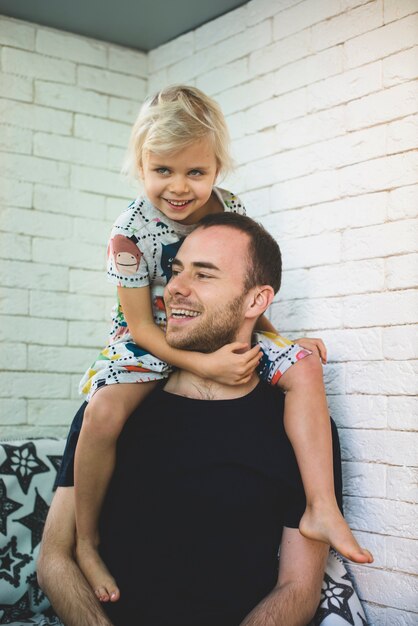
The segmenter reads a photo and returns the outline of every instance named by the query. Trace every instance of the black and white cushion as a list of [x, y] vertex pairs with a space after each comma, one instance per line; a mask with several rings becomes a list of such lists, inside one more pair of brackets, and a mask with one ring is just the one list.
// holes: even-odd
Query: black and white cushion
[[309, 626], [367, 626], [366, 618], [361, 604], [350, 577], [341, 558], [338, 553], [331, 549], [329, 554], [323, 581], [322, 586], [320, 603], [314, 618]]
[[31, 440], [0, 442], [0, 624], [51, 626], [61, 624], [53, 612], [47, 599], [37, 583], [36, 564], [44, 524], [53, 494], [53, 486], [65, 444], [65, 439], [44, 438]]
[[[38, 626], [62, 626], [37, 582], [36, 567], [43, 527], [53, 495], [53, 487], [65, 444], [65, 439], [44, 438], [29, 440], [0, 442], [0, 625], [7, 624], [14, 626], [24, 626], [31, 624]], [[366, 619], [359, 599], [342, 559], [331, 549], [322, 586], [321, 601], [314, 619], [309, 626], [367, 626]]]

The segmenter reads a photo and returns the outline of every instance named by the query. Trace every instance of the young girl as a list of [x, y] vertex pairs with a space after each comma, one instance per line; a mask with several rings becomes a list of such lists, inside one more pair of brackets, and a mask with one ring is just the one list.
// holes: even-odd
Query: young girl
[[[118, 218], [113, 228], [108, 248], [108, 278], [117, 286], [118, 298], [108, 345], [85, 375], [80, 386], [88, 402], [75, 456], [75, 490], [78, 563], [99, 599], [115, 601], [119, 598], [118, 586], [98, 555], [98, 518], [106, 490], [114, 468], [116, 441], [129, 415], [155, 387], [156, 381], [168, 377], [172, 365], [230, 385], [247, 382], [258, 365], [261, 377], [272, 384], [279, 384], [286, 392], [285, 427], [298, 459], [307, 498], [307, 506], [300, 528], [306, 536], [328, 542], [350, 559], [359, 562], [372, 561], [372, 555], [358, 545], [338, 508], [334, 494], [329, 420], [321, 373], [318, 379], [319, 360], [313, 356], [309, 357], [314, 373], [299, 375], [299, 368], [290, 367], [310, 352], [278, 336], [266, 318], [262, 318], [257, 329], [266, 332], [257, 335], [258, 344], [254, 348], [236, 342], [210, 354], [173, 349], [167, 344], [164, 336], [165, 316], [163, 290], [171, 275], [171, 263], [184, 238], [205, 214], [227, 211], [244, 213], [243, 204], [232, 194], [213, 185], [219, 175], [229, 170], [231, 163], [228, 148], [228, 133], [223, 115], [215, 102], [193, 87], [174, 86], [163, 90], [143, 106], [133, 128], [130, 145], [131, 162], [142, 181], [145, 194], [137, 198]], [[299, 342], [307, 348], [323, 350], [321, 343], [306, 339]]]

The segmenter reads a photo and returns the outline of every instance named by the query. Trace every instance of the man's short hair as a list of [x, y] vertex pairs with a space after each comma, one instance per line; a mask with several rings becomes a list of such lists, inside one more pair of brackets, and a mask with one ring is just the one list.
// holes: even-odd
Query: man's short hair
[[226, 226], [247, 234], [250, 240], [247, 255], [247, 264], [248, 268], [245, 280], [245, 289], [248, 290], [258, 285], [269, 285], [273, 288], [275, 293], [279, 290], [281, 282], [282, 266], [281, 254], [279, 246], [274, 239], [261, 224], [246, 216], [237, 213], [229, 212], [210, 214], [204, 217], [199, 222], [197, 226], [205, 229], [214, 226]]

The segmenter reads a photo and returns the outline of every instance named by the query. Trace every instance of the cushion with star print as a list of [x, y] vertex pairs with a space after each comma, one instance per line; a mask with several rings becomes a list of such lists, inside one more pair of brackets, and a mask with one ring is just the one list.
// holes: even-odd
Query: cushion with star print
[[[0, 624], [8, 624], [12, 626], [25, 626], [29, 624], [40, 626], [62, 626], [37, 583], [36, 564], [44, 524], [53, 493], [53, 487], [65, 444], [65, 439], [42, 438], [31, 440], [0, 442]], [[320, 605], [310, 626], [368, 626], [361, 604], [343, 561], [332, 549], [327, 562], [322, 588]]]
[[49, 602], [37, 583], [36, 564], [44, 524], [53, 495], [53, 487], [66, 439], [48, 438], [41, 439], [0, 441], [0, 624], [9, 624], [16, 626], [27, 624], [37, 624], [41, 626], [52, 626], [60, 623], [54, 615]]
[[359, 598], [356, 592], [351, 578], [348, 573], [343, 560], [332, 548], [329, 553], [322, 585], [320, 603], [314, 618], [308, 626], [353, 626], [367, 626], [366, 618]]

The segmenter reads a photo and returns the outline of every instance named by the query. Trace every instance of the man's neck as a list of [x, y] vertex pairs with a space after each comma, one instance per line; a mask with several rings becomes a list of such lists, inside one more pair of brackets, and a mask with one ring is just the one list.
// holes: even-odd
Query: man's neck
[[[202, 377], [185, 370], [177, 369], [171, 375], [164, 388], [167, 392], [194, 399], [207, 400], [224, 400], [233, 399], [245, 396], [253, 390], [259, 382], [259, 378], [255, 371], [247, 383], [240, 385], [228, 385], [216, 382], [210, 379]], [[251, 320], [245, 320], [233, 340], [239, 342], [246, 344], [250, 347], [252, 334], [254, 327], [254, 322]]]
[[215, 382], [211, 380], [200, 377], [185, 370], [176, 370], [169, 378], [164, 390], [170, 393], [194, 399], [203, 400], [226, 400], [233, 399], [245, 396], [255, 388], [259, 381], [257, 374], [253, 374], [249, 382], [241, 385], [227, 385]]

